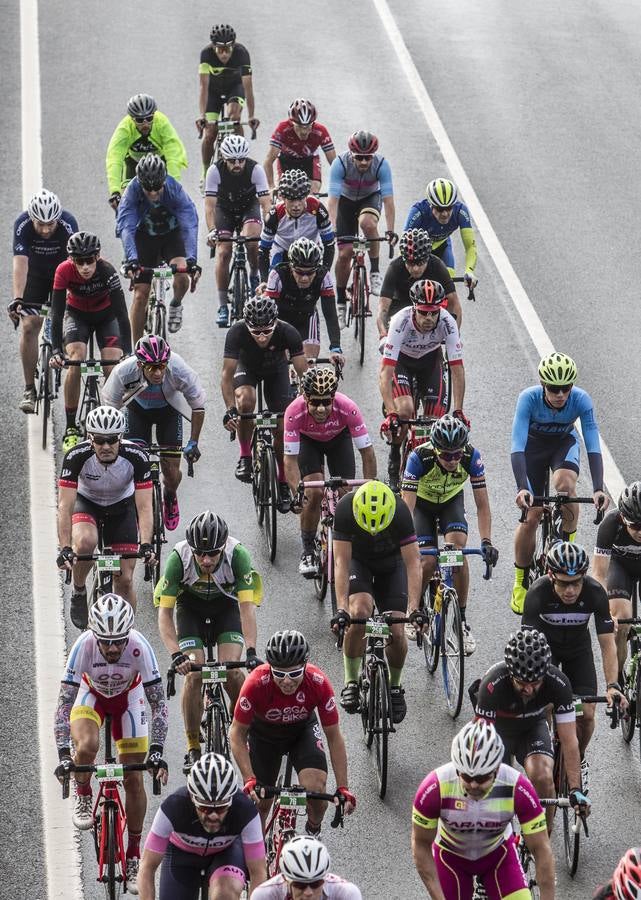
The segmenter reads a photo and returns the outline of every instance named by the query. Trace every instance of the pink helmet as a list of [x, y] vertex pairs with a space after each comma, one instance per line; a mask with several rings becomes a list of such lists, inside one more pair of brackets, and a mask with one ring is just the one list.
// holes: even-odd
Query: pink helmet
[[144, 364], [155, 364], [164, 363], [169, 360], [171, 353], [170, 347], [164, 339], [158, 335], [145, 335], [136, 342], [135, 350], [135, 354], [138, 360]]

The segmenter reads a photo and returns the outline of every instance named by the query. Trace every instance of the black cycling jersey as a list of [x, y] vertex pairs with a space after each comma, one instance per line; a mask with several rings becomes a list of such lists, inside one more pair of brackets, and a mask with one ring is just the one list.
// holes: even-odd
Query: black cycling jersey
[[301, 338], [298, 332], [292, 325], [278, 320], [270, 341], [266, 348], [261, 348], [251, 335], [245, 322], [241, 321], [234, 323], [227, 333], [224, 350], [224, 358], [236, 359], [254, 373], [265, 373], [286, 366], [289, 360], [303, 355], [303, 347]]
[[255, 160], [247, 159], [243, 170], [238, 174], [230, 172], [224, 159], [220, 159], [215, 164], [220, 177], [220, 182], [216, 190], [216, 194], [218, 205], [231, 214], [239, 217], [253, 202], [257, 196], [265, 196], [264, 192], [257, 194], [256, 187], [252, 179], [252, 173], [257, 164]]
[[560, 658], [591, 653], [591, 641], [589, 629], [589, 619], [593, 615], [597, 635], [614, 633], [614, 625], [610, 613], [606, 590], [593, 578], [586, 575], [581, 592], [575, 602], [569, 604], [562, 601], [555, 592], [553, 583], [547, 574], [534, 581], [526, 593], [522, 625], [535, 628], [545, 633], [555, 658]]
[[221, 95], [245, 97], [241, 78], [252, 73], [249, 53], [244, 45], [236, 42], [229, 60], [225, 63], [221, 62], [214, 48], [210, 43], [201, 51], [199, 73], [208, 75], [208, 90], [209, 100], [214, 100]]
[[619, 561], [628, 573], [638, 578], [641, 577], [641, 542], [635, 541], [628, 531], [619, 512], [615, 509], [606, 514], [598, 529], [594, 553], [597, 555], [608, 556]]
[[322, 311], [327, 327], [330, 347], [335, 348], [340, 347], [340, 332], [337, 315], [333, 284], [330, 291], [327, 269], [323, 266], [319, 269], [310, 285], [304, 288], [298, 286], [291, 271], [290, 262], [284, 261], [274, 267], [281, 284], [277, 291], [266, 292], [277, 301], [280, 319], [288, 322], [298, 329], [307, 323], [316, 310], [317, 303], [320, 297]]
[[67, 258], [67, 243], [70, 236], [78, 231], [78, 224], [74, 216], [66, 210], [62, 210], [58, 226], [50, 237], [44, 238], [37, 233], [31, 219], [26, 211], [20, 214], [14, 224], [13, 256], [21, 255], [29, 257], [29, 271], [45, 277], [52, 278], [57, 266]]
[[426, 270], [417, 278], [412, 277], [408, 271], [402, 258], [398, 257], [391, 262], [386, 271], [381, 291], [381, 297], [390, 298], [392, 301], [389, 312], [390, 317], [403, 308], [410, 305], [409, 290], [412, 284], [421, 279], [429, 279], [438, 282], [442, 285], [446, 295], [455, 292], [455, 287], [447, 266], [432, 253], [428, 258]]
[[550, 667], [538, 692], [532, 698], [522, 698], [514, 688], [510, 674], [505, 663], [501, 662], [491, 667], [480, 681], [476, 705], [477, 716], [493, 721], [500, 733], [502, 728], [513, 731], [531, 727], [537, 720], [545, 719], [548, 705], [552, 704], [557, 722], [575, 722], [575, 710], [572, 687], [569, 678], [555, 666]]
[[389, 526], [375, 535], [371, 535], [359, 526], [355, 519], [352, 506], [355, 491], [351, 491], [341, 498], [336, 507], [334, 523], [334, 540], [350, 542], [352, 546], [352, 559], [362, 561], [374, 573], [394, 565], [402, 547], [417, 541], [414, 523], [410, 510], [400, 497], [396, 497], [396, 508]]

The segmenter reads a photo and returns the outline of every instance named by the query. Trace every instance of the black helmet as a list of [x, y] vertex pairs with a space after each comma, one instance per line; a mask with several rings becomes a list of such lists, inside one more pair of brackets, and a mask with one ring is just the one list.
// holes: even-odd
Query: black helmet
[[243, 313], [244, 319], [248, 327], [265, 327], [273, 324], [278, 317], [278, 307], [276, 301], [269, 297], [263, 296], [250, 298], [244, 303]]
[[399, 253], [401, 257], [405, 262], [418, 263], [427, 261], [431, 253], [432, 247], [432, 242], [429, 234], [425, 229], [415, 228], [402, 233], [399, 242]]
[[198, 554], [212, 553], [224, 547], [228, 537], [228, 526], [224, 520], [209, 510], [206, 510], [193, 518], [186, 529], [186, 540], [191, 549]]
[[551, 661], [551, 651], [546, 636], [536, 629], [522, 628], [512, 634], [506, 645], [504, 658], [509, 673], [512, 677], [525, 682], [534, 682], [544, 677], [549, 669]]
[[633, 523], [641, 523], [641, 481], [635, 481], [625, 487], [618, 500], [618, 508], [622, 517]]
[[589, 559], [585, 549], [581, 546], [572, 542], [566, 541], [557, 541], [551, 547], [546, 556], [546, 567], [554, 573], [564, 574], [570, 576], [575, 576], [584, 574], [588, 570], [589, 564]]
[[236, 32], [229, 24], [221, 24], [212, 26], [210, 34], [210, 39], [212, 43], [226, 44], [236, 42]]
[[271, 666], [278, 667], [287, 667], [305, 664], [309, 658], [310, 650], [308, 642], [301, 632], [294, 630], [283, 630], [275, 633], [269, 640], [266, 647], [266, 659]]
[[127, 111], [128, 115], [135, 119], [138, 118], [147, 118], [153, 116], [157, 108], [156, 102], [152, 96], [143, 93], [139, 93], [131, 97], [127, 104]]
[[146, 190], [153, 191], [160, 190], [164, 185], [167, 175], [167, 171], [165, 163], [161, 157], [153, 153], [148, 153], [139, 160], [136, 167], [136, 175], [141, 186]]
[[430, 440], [432, 444], [437, 450], [454, 451], [461, 449], [466, 445], [469, 435], [469, 429], [462, 421], [451, 415], [445, 415], [438, 419], [432, 424], [430, 434]]
[[291, 265], [303, 268], [316, 269], [321, 265], [322, 257], [322, 252], [318, 244], [309, 238], [304, 236], [293, 241], [287, 251], [287, 257]]
[[304, 373], [301, 379], [301, 385], [303, 393], [307, 396], [329, 397], [333, 397], [336, 392], [338, 384], [338, 379], [333, 369], [313, 366]]
[[281, 177], [278, 186], [278, 190], [279, 196], [288, 199], [302, 199], [308, 196], [311, 186], [309, 177], [304, 171], [297, 169], [291, 169], [284, 172]]
[[84, 257], [99, 254], [101, 247], [100, 240], [96, 235], [85, 231], [80, 231], [71, 235], [67, 243], [67, 254], [72, 257]]

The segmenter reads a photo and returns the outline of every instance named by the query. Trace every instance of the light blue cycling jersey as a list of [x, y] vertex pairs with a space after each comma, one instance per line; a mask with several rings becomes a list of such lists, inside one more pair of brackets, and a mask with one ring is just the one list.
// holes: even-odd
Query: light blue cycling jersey
[[374, 154], [371, 164], [364, 173], [359, 172], [352, 158], [351, 152], [347, 151], [333, 160], [330, 169], [330, 178], [328, 192], [330, 197], [344, 197], [355, 202], [379, 191], [383, 198], [393, 195], [393, 188], [391, 168], [387, 160], [378, 154]]

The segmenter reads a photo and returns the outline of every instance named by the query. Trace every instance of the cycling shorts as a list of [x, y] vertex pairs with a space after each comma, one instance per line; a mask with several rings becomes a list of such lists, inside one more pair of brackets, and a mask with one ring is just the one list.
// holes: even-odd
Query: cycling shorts
[[[182, 416], [178, 411], [168, 404], [164, 407], [147, 409], [143, 407], [134, 400], [123, 410], [126, 414], [127, 420], [127, 430], [124, 438], [138, 443], [151, 444], [153, 427], [155, 424], [157, 444], [162, 445], [181, 448], [183, 439]], [[167, 452], [160, 455], [175, 456], [177, 452], [173, 453]]]
[[352, 439], [348, 429], [344, 428], [341, 432], [329, 441], [321, 441], [315, 440], [303, 434], [300, 435], [300, 444], [298, 456], [298, 465], [302, 477], [315, 473], [324, 473], [324, 460], [326, 459], [330, 475], [351, 479], [355, 478], [355, 460]]
[[318, 312], [315, 308], [305, 321], [301, 321], [299, 317], [294, 321], [285, 315], [279, 315], [279, 319], [292, 325], [298, 332], [303, 343], [310, 343], [320, 345], [321, 341], [320, 336], [320, 324]]
[[53, 283], [53, 273], [47, 275], [37, 272], [33, 272], [29, 267], [22, 299], [22, 315], [40, 315], [40, 307], [44, 306], [50, 306], [50, 299]]
[[272, 412], [284, 412], [290, 401], [290, 381], [288, 364], [281, 365], [265, 374], [251, 371], [244, 362], [238, 361], [233, 381], [234, 389], [247, 385], [257, 388], [258, 382], [262, 382], [265, 408]]
[[504, 761], [509, 764], [512, 755], [522, 767], [526, 758], [534, 754], [542, 754], [551, 758], [554, 756], [550, 731], [545, 718], [541, 718], [529, 723], [524, 720], [511, 720], [510, 726], [505, 724], [505, 720], [497, 719], [494, 723], [503, 741], [505, 749]]
[[420, 544], [430, 547], [437, 547], [437, 533], [444, 535], [454, 532], [468, 534], [468, 526], [465, 515], [464, 500], [464, 492], [462, 490], [447, 502], [440, 504], [432, 503], [423, 499], [417, 498], [413, 517], [417, 534], [422, 539]]
[[632, 598], [639, 582], [639, 575], [630, 573], [621, 559], [611, 556], [607, 574], [607, 592], [609, 598], [624, 597], [628, 600], [632, 600]]
[[148, 749], [148, 726], [143, 685], [138, 675], [129, 689], [112, 697], [106, 697], [92, 689], [84, 673], [70, 716], [70, 722], [82, 719], [91, 719], [101, 728], [107, 714], [112, 718], [112, 734], [119, 754], [136, 753], [146, 753]]
[[433, 855], [440, 885], [445, 897], [463, 900], [471, 900], [474, 893], [473, 880], [475, 875], [482, 881], [489, 900], [501, 900], [508, 897], [512, 900], [530, 900], [531, 895], [519, 858], [514, 835], [512, 835], [492, 852], [476, 860], [467, 859], [443, 848], [435, 842], [433, 846]]
[[548, 470], [567, 469], [579, 473], [579, 462], [580, 454], [579, 445], [574, 435], [566, 434], [559, 438], [550, 436], [542, 437], [535, 437], [529, 436], [525, 448], [526, 467], [530, 490], [536, 495], [542, 495], [544, 491], [546, 478]]
[[[283, 757], [289, 755], [293, 768], [297, 773], [308, 768], [316, 769], [327, 772], [327, 763], [322, 730], [314, 711], [302, 726], [282, 726], [276, 730], [268, 723], [254, 721], [250, 727], [248, 741], [251, 764], [258, 783], [268, 785], [275, 785], [279, 774]], [[292, 734], [283, 736], [283, 732], [290, 730]]]
[[560, 668], [570, 681], [574, 695], [580, 696], [595, 696], [597, 691], [597, 677], [594, 659], [589, 634], [587, 643], [581, 647], [574, 644], [571, 655], [566, 656], [555, 648], [552, 651], [552, 664]]
[[[255, 196], [241, 213], [227, 209], [217, 203], [215, 211], [215, 227], [220, 234], [228, 234], [233, 235], [236, 230], [241, 231], [244, 224], [250, 222], [261, 223], [261, 214], [258, 200]], [[247, 249], [253, 245], [249, 244]]]
[[72, 518], [72, 525], [85, 522], [97, 527], [100, 522], [103, 526], [103, 543], [105, 547], [110, 547], [116, 552], [136, 552], [138, 548], [138, 527], [135, 500], [133, 495], [115, 504], [104, 506], [94, 503], [78, 493], [76, 497]]
[[[159, 266], [163, 261], [170, 262], [178, 258], [185, 258], [186, 252], [181, 229], [177, 227], [162, 235], [150, 235], [142, 229], [138, 229], [135, 236], [136, 248], [140, 265], [146, 267]], [[134, 279], [135, 283], [151, 284], [152, 273], [140, 273]]]
[[352, 558], [350, 565], [349, 590], [349, 596], [358, 593], [366, 593], [373, 597], [376, 608], [379, 613], [392, 611], [405, 613], [407, 609], [408, 596], [407, 575], [405, 564], [400, 552], [394, 560], [393, 567], [387, 566], [379, 572], [372, 571], [372, 567], [360, 560]]
[[379, 190], [359, 200], [352, 200], [343, 196], [339, 197], [337, 209], [336, 236], [352, 236], [358, 234], [358, 222], [361, 214], [368, 213], [379, 219], [383, 201]]
[[441, 259], [450, 270], [454, 271], [456, 267], [452, 244], [451, 237], [448, 236], [448, 238], [437, 246], [432, 248], [431, 253]]
[[195, 900], [201, 896], [201, 870], [205, 871], [208, 883], [219, 877], [233, 877], [243, 884], [248, 880], [249, 875], [246, 865], [242, 840], [238, 836], [228, 848], [220, 852], [205, 856], [186, 852], [169, 843], [162, 861], [158, 896], [160, 900]]
[[446, 369], [443, 365], [442, 351], [438, 350], [426, 354], [418, 360], [411, 359], [401, 354], [395, 366], [393, 385], [393, 397], [413, 396], [414, 386], [423, 402], [425, 414], [430, 416], [441, 417], [447, 412], [447, 396]]
[[245, 92], [242, 81], [238, 81], [223, 95], [209, 92], [205, 117], [208, 123], [213, 123], [217, 122], [226, 104], [235, 102], [239, 104], [242, 109], [245, 105]]
[[[216, 645], [228, 643], [244, 645], [239, 609], [238, 603], [222, 597], [216, 602], [209, 605], [179, 593], [176, 604], [176, 629], [180, 651], [187, 652], [192, 649], [203, 649], [208, 638]], [[210, 618], [211, 624], [207, 628], [205, 618]]]
[[63, 317], [62, 336], [65, 347], [72, 343], [80, 343], [88, 345], [92, 332], [94, 336], [99, 349], [112, 348], [122, 349], [122, 343], [118, 321], [109, 309], [108, 318], [101, 314], [83, 314], [77, 311], [72, 312], [68, 306]]
[[277, 158], [277, 171], [279, 176], [284, 172], [293, 169], [301, 170], [306, 173], [309, 179], [313, 181], [322, 181], [320, 156], [316, 154], [306, 157], [298, 157], [286, 155], [281, 153]]

